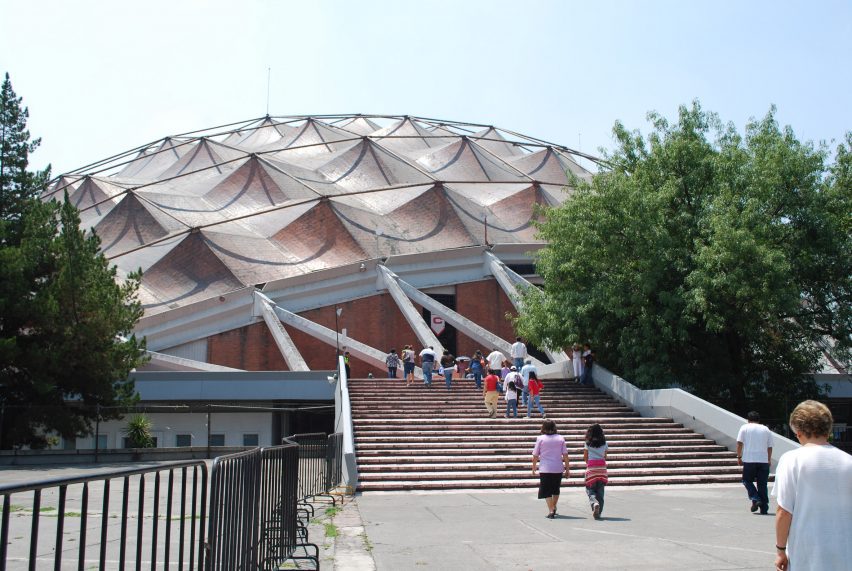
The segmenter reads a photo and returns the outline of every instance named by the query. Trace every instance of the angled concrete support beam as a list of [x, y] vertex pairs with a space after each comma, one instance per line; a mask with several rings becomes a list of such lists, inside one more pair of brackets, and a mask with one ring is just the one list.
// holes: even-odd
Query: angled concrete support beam
[[[482, 344], [485, 351], [489, 352], [496, 347], [508, 357], [511, 353], [511, 344], [444, 305], [436, 301], [413, 286], [397, 277], [397, 282], [401, 288], [410, 299], [444, 318], [446, 322], [469, 337]], [[538, 367], [545, 364], [531, 357], [534, 364]]]
[[178, 370], [195, 371], [218, 372], [233, 372], [242, 370], [189, 359], [152, 351], [145, 351], [150, 358], [150, 362], [161, 365], [169, 369]]
[[[486, 264], [489, 270], [508, 297], [516, 310], [520, 311], [518, 304], [519, 292], [516, 283], [522, 283], [529, 287], [536, 287], [510, 269], [492, 253], [487, 250], [484, 254], [486, 260]], [[553, 362], [556, 363], [570, 360], [565, 351], [553, 351], [545, 348], [544, 351]]]
[[[286, 310], [277, 305], [273, 305], [274, 313], [281, 322], [291, 326], [333, 347], [337, 345], [338, 337], [335, 331]], [[355, 340], [349, 337], [339, 339], [353, 356], [382, 370], [386, 370], [385, 352]], [[415, 374], [422, 377], [422, 370], [415, 369]], [[267, 297], [258, 293], [259, 296]]]
[[265, 296], [259, 292], [255, 292], [255, 310], [258, 310], [273, 337], [278, 348], [290, 371], [309, 371], [310, 369], [290, 336], [274, 312], [272, 302]]
[[377, 265], [377, 271], [379, 275], [379, 287], [387, 290], [393, 299], [417, 337], [421, 347], [432, 347], [439, 355], [443, 352], [444, 348], [431, 329], [425, 322], [420, 314], [400, 287], [397, 281], [397, 276], [384, 265]]

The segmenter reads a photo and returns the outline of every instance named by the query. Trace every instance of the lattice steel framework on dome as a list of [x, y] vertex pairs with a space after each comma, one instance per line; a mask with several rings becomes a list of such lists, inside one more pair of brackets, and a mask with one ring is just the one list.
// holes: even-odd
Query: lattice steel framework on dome
[[360, 115], [316, 115], [310, 116], [267, 117], [167, 137], [59, 176], [42, 195], [45, 200], [67, 193], [80, 210], [83, 227], [92, 227], [101, 239], [103, 253], [125, 273], [141, 267], [144, 274], [140, 296], [148, 312], [211, 297], [235, 289], [367, 259], [495, 243], [538, 243], [533, 222], [539, 213], [536, 207], [560, 204], [573, 177], [588, 178], [589, 172], [577, 160], [598, 161], [596, 157], [493, 126], [406, 116]]

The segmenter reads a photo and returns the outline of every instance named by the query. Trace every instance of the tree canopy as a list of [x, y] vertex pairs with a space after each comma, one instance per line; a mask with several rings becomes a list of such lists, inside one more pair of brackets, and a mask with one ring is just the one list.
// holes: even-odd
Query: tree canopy
[[[118, 284], [115, 270], [100, 252], [98, 236], [80, 230], [78, 213], [66, 195], [63, 203], [36, 200], [41, 177], [26, 173], [27, 153], [35, 148], [27, 142], [26, 123], [5, 124], [6, 119], [23, 116], [4, 107], [0, 112], [4, 164], [16, 166], [6, 172], [0, 197], [0, 377], [0, 448], [25, 445], [43, 447], [52, 431], [68, 439], [88, 433], [100, 407], [119, 407], [135, 401], [133, 383], [126, 378], [144, 354], [144, 340], [137, 340], [131, 331], [143, 312], [135, 296], [141, 275], [134, 273]], [[21, 99], [4, 97], [3, 105], [19, 106]], [[119, 410], [106, 408], [102, 417], [117, 416]], [[9, 132], [17, 143], [4, 140]], [[11, 88], [7, 74], [4, 90]]]
[[743, 135], [695, 102], [681, 108], [674, 124], [654, 112], [648, 115], [653, 131], [646, 137], [617, 123], [614, 128], [616, 147], [590, 182], [576, 181], [576, 189], [562, 205], [547, 210], [539, 232], [549, 244], [538, 256], [537, 268], [544, 281], [544, 288], [526, 290], [516, 324], [520, 332], [536, 344], [555, 348], [590, 340], [602, 364], [644, 388], [678, 386], [741, 413], [753, 408], [781, 418], [788, 403], [820, 394], [818, 386], [805, 374], [817, 370], [822, 348], [848, 365], [852, 324], [852, 250], [851, 133], [838, 147], [832, 164], [828, 148], [799, 141], [791, 128], [777, 125], [774, 107], [763, 119], [750, 121]]
[[22, 99], [14, 92], [9, 75], [7, 72], [0, 91], [0, 220], [7, 225], [7, 235], [16, 236], [20, 231], [23, 211], [28, 201], [36, 197], [40, 189], [48, 179], [50, 174], [49, 165], [45, 170], [33, 173], [27, 170], [30, 153], [35, 151], [40, 144], [40, 139], [30, 140], [30, 135], [26, 125], [29, 114], [27, 107], [21, 107]]

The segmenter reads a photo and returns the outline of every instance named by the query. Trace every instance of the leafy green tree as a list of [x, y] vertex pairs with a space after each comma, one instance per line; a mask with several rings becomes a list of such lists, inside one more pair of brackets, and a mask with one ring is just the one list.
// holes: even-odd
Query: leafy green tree
[[16, 96], [7, 72], [0, 91], [0, 224], [7, 224], [5, 239], [14, 239], [19, 236], [23, 211], [30, 200], [35, 198], [48, 179], [50, 172], [49, 165], [45, 170], [34, 173], [27, 170], [30, 153], [35, 151], [40, 144], [40, 139], [30, 140], [30, 135], [26, 125], [29, 114], [27, 107], [21, 108], [22, 98]]
[[653, 128], [648, 138], [615, 124], [616, 148], [590, 183], [576, 182], [576, 189], [562, 206], [548, 210], [539, 232], [549, 243], [536, 261], [545, 287], [525, 292], [517, 325], [519, 332], [540, 346], [563, 347], [578, 341], [591, 341], [602, 364], [645, 388], [679, 386], [742, 414], [753, 407], [779, 419], [797, 400], [819, 395], [819, 387], [805, 374], [817, 369], [821, 346], [848, 364], [852, 321], [852, 235], [850, 231], [852, 163], [852, 135], [838, 147], [834, 164], [828, 165], [828, 149], [799, 141], [789, 127], [779, 128], [772, 109], [763, 119], [748, 123], [744, 136], [695, 104], [680, 108], [678, 122], [671, 124], [657, 113], [648, 115]]
[[[27, 445], [36, 448], [46, 446], [50, 431], [69, 439], [89, 433], [100, 406], [101, 418], [117, 418], [119, 409], [136, 401], [132, 380], [126, 380], [130, 370], [140, 363], [145, 349], [144, 340], [137, 340], [131, 331], [143, 312], [135, 296], [141, 276], [137, 273], [131, 274], [120, 284], [116, 282], [116, 271], [99, 251], [100, 241], [96, 235], [83, 233], [78, 214], [66, 195], [63, 203], [38, 201], [28, 185], [40, 178], [22, 172], [26, 165], [25, 151], [24, 160], [4, 158], [17, 169], [14, 175], [9, 167], [0, 199], [0, 292], [0, 448]], [[26, 132], [26, 124], [19, 124], [18, 132]], [[10, 100], [19, 104], [13, 93]]]

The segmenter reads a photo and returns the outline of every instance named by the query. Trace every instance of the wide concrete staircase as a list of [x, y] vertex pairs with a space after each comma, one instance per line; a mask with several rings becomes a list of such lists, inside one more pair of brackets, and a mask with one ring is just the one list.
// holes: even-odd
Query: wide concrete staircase
[[[432, 388], [425, 388], [420, 380], [407, 389], [401, 379], [354, 379], [349, 381], [361, 491], [466, 489], [536, 487], [539, 479], [531, 474], [531, 452], [542, 423], [536, 410], [531, 419], [523, 418], [526, 411], [519, 408], [519, 418], [505, 418], [505, 401], [500, 397], [498, 417], [488, 419], [481, 394], [472, 380], [455, 380], [451, 392], [446, 390], [443, 380], [435, 378]], [[587, 427], [596, 422], [602, 425], [609, 443], [608, 464], [610, 485], [629, 485], [740, 482], [741, 478], [734, 453], [668, 418], [645, 418], [595, 388], [579, 386], [565, 380], [545, 380], [542, 401], [547, 417], [555, 421], [560, 434], [567, 438], [570, 460], [570, 478], [562, 485], [582, 485], [585, 465], [582, 459], [583, 442]]]

